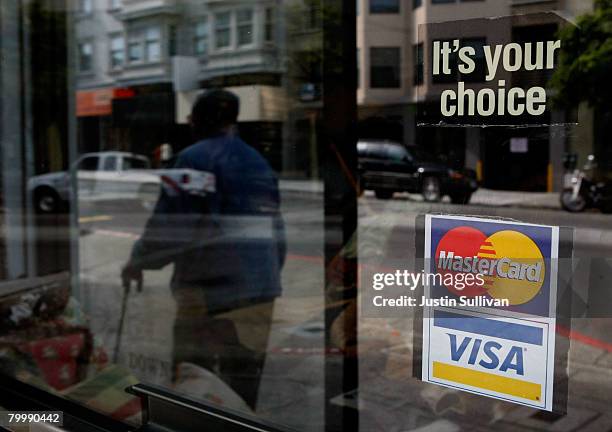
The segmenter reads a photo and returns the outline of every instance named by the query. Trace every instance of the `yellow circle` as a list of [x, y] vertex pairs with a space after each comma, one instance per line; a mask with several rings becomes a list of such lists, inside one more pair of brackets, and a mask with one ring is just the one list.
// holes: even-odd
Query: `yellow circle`
[[545, 264], [541, 251], [532, 239], [522, 233], [516, 231], [506, 230], [494, 233], [484, 242], [478, 254], [478, 258], [487, 258], [491, 263], [495, 262], [495, 272], [490, 276], [485, 277], [486, 287], [490, 296], [499, 299], [508, 299], [511, 305], [518, 305], [526, 303], [535, 297], [542, 287], [545, 277]]

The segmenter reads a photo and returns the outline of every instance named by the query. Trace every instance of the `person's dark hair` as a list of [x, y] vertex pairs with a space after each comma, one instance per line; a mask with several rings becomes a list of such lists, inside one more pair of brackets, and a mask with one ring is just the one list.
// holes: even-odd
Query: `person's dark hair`
[[240, 107], [240, 103], [238, 97], [234, 94], [228, 91], [219, 89], [213, 89], [205, 92], [198, 97], [193, 106], [191, 116], [191, 121], [195, 138], [201, 138], [221, 132], [224, 129], [236, 123]]

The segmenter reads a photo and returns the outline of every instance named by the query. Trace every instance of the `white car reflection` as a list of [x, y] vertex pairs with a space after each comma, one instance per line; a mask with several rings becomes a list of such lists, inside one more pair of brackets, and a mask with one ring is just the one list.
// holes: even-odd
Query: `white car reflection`
[[[157, 198], [162, 185], [171, 194], [181, 189], [193, 194], [204, 194], [215, 191], [214, 175], [193, 170], [183, 169], [152, 169], [149, 159], [144, 156], [126, 152], [110, 151], [84, 154], [72, 165], [77, 181], [77, 195], [79, 200], [109, 201], [114, 200], [134, 200], [142, 204], [146, 209], [150, 209]], [[71, 194], [71, 176], [69, 171], [61, 171], [33, 177], [29, 180], [28, 187], [33, 200], [35, 211], [40, 214], [60, 212], [67, 209]]]

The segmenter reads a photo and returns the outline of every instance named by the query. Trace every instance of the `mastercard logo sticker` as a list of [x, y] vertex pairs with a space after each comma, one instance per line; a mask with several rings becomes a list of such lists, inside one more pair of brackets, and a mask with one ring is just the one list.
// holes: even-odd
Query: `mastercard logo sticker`
[[463, 273], [481, 274], [484, 284], [477, 280], [472, 283], [466, 284], [464, 289], [459, 290], [451, 284], [445, 285], [448, 290], [457, 295], [472, 296], [487, 295], [497, 299], [508, 299], [511, 305], [519, 305], [529, 302], [541, 291], [545, 278], [545, 262], [540, 249], [532, 239], [520, 232], [512, 230], [504, 230], [496, 232], [489, 236], [472, 227], [462, 226], [448, 231], [439, 242], [435, 254], [435, 263], [438, 274]]

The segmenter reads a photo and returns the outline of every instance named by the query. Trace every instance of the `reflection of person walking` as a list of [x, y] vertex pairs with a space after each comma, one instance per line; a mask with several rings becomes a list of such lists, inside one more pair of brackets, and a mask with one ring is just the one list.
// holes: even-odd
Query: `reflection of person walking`
[[285, 256], [284, 230], [279, 208], [278, 182], [275, 174], [261, 155], [237, 136], [234, 131], [239, 109], [239, 100], [232, 93], [221, 90], [211, 90], [199, 97], [193, 106], [191, 123], [197, 142], [179, 154], [174, 168], [181, 179], [181, 170], [199, 172], [207, 179], [214, 178], [214, 186], [207, 180], [204, 191], [185, 187], [171, 175], [166, 176], [159, 200], [141, 238], [135, 243], [130, 260], [123, 269], [123, 278], [138, 279], [145, 269], [158, 269], [170, 263], [175, 265], [171, 289], [177, 302], [177, 316], [174, 326], [173, 359], [175, 374], [179, 363], [188, 362], [203, 367], [216, 374], [234, 389], [251, 407], [255, 407], [273, 311], [274, 298], [281, 294], [280, 272]]

